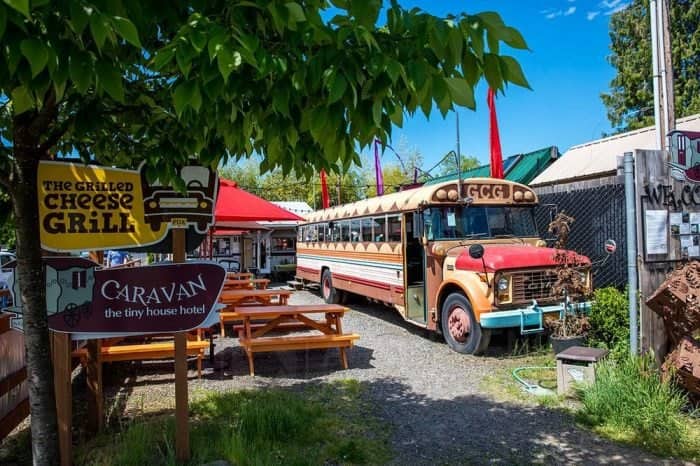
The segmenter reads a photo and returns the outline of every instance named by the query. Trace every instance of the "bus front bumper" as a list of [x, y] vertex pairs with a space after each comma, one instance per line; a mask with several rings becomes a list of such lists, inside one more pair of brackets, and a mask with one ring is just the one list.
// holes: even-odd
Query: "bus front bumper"
[[[533, 305], [521, 308], [483, 313], [480, 316], [480, 324], [482, 328], [492, 329], [520, 327], [521, 333], [525, 334], [529, 333], [540, 332], [544, 329], [544, 322], [546, 318], [557, 318], [561, 317], [565, 309], [564, 303], [552, 305], [543, 306], [533, 303]], [[583, 301], [585, 302], [570, 303], [568, 307], [568, 312], [578, 312], [589, 313], [591, 306], [591, 301]]]

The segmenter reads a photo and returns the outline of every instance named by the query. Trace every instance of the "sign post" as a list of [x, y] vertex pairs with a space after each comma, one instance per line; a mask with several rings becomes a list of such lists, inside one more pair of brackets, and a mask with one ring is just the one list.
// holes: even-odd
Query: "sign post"
[[[97, 263], [76, 257], [49, 257], [44, 259], [47, 305], [54, 357], [54, 371], [62, 465], [71, 465], [71, 438], [70, 339], [87, 339], [87, 380], [91, 398], [92, 429], [100, 430], [103, 423], [101, 352], [101, 338], [150, 333], [174, 333], [176, 398], [176, 455], [179, 462], [190, 459], [188, 418], [187, 357], [187, 331], [209, 326], [216, 317], [216, 304], [225, 279], [225, 270], [217, 264], [186, 263], [186, 232], [189, 227], [203, 235], [214, 222], [214, 211], [218, 189], [218, 176], [215, 170], [200, 166], [186, 166], [179, 169], [178, 175], [185, 185], [184, 192], [147, 179], [144, 164], [137, 171], [43, 160], [39, 165], [37, 187], [41, 245], [45, 250], [56, 252], [98, 251], [157, 245], [172, 232], [173, 264], [114, 270], [96, 270]], [[10, 288], [14, 294], [11, 324], [16, 328], [22, 326], [22, 310], [17, 277], [13, 275]]]
[[[186, 352], [186, 332], [178, 332], [174, 334], [175, 356], [175, 389], [176, 411], [176, 456], [177, 460], [183, 462], [189, 460], [190, 456], [189, 437], [188, 414], [187, 359]], [[186, 229], [175, 229], [172, 231], [173, 259], [173, 263], [183, 263], [186, 259], [185, 236]]]

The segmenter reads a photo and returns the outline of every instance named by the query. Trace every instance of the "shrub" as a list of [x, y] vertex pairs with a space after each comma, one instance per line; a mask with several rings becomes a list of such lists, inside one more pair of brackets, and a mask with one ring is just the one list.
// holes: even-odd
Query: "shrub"
[[697, 432], [690, 428], [691, 420], [682, 412], [687, 402], [685, 395], [669, 382], [662, 381], [659, 371], [654, 365], [653, 356], [628, 357], [616, 361], [610, 360], [601, 363], [597, 369], [596, 384], [581, 388], [579, 392], [583, 406], [579, 414], [580, 420], [602, 433], [620, 440], [639, 445], [659, 454], [692, 457], [698, 455]]
[[590, 330], [588, 335], [589, 343], [593, 346], [605, 347], [611, 351], [613, 359], [625, 358], [629, 353], [629, 318], [628, 295], [627, 291], [622, 292], [613, 287], [600, 288], [594, 292], [594, 298], [589, 316]]

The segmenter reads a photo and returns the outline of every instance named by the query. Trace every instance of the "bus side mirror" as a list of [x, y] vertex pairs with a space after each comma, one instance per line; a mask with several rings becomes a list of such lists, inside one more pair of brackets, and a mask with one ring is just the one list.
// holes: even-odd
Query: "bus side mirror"
[[480, 259], [483, 257], [484, 253], [484, 247], [480, 244], [474, 244], [469, 247], [469, 254], [471, 258], [476, 259]]
[[605, 241], [604, 245], [604, 249], [607, 254], [611, 255], [615, 253], [617, 248], [616, 242], [612, 239], [609, 239]]

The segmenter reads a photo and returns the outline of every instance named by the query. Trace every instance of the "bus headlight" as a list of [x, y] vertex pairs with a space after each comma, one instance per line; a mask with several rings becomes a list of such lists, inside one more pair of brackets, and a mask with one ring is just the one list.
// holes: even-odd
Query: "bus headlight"
[[499, 302], [506, 302], [510, 301], [510, 278], [507, 276], [502, 276], [497, 280], [496, 285], [496, 291], [497, 297]]

